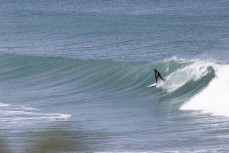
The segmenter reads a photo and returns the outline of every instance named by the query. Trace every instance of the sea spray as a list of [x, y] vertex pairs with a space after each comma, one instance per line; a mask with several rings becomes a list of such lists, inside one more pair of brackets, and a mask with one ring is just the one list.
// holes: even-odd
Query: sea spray
[[[188, 65], [184, 65], [184, 67], [176, 70], [170, 74], [166, 77], [166, 81], [162, 82], [159, 83], [159, 86], [169, 92], [172, 92], [178, 89], [183, 86], [187, 83], [191, 81], [195, 81], [195, 82], [199, 80], [203, 77], [207, 75], [210, 71], [209, 68], [215, 64], [207, 61], [201, 61], [195, 60], [197, 61], [193, 61]], [[186, 63], [190, 62], [191, 61], [186, 61]]]

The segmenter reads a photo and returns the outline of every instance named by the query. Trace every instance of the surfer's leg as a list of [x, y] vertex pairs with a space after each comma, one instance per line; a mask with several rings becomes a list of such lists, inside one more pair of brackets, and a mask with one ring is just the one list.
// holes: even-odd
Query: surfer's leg
[[165, 81], [164, 80], [161, 76], [159, 76], [161, 80]]

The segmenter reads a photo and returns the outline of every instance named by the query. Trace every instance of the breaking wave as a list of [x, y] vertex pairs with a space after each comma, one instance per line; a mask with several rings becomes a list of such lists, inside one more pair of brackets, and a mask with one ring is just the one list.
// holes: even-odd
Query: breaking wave
[[[229, 116], [229, 111], [227, 105], [229, 98], [226, 93], [229, 88], [229, 79], [228, 75], [229, 69], [228, 65], [223, 64], [212, 61], [202, 60], [190, 60], [174, 58], [153, 62], [130, 62], [116, 61], [86, 60], [72, 59], [57, 57], [25, 56], [20, 55], [2, 54], [0, 57], [0, 96], [7, 99], [6, 95], [13, 92], [14, 96], [13, 103], [22, 94], [27, 101], [32, 98], [32, 101], [25, 103], [25, 105], [34, 107], [34, 103], [46, 103], [47, 108], [58, 105], [63, 105], [66, 99], [77, 99], [77, 97], [84, 97], [108, 99], [113, 99], [113, 101], [118, 101], [128, 99], [145, 99], [157, 96], [163, 90], [162, 97], [168, 97], [169, 102], [177, 101], [178, 107], [182, 110], [199, 110], [202, 112], [217, 115]], [[1, 121], [5, 121], [7, 117], [6, 113], [17, 114], [20, 116], [14, 115], [15, 120], [37, 119], [38, 120], [46, 118], [47, 120], [58, 119], [68, 119], [72, 114], [58, 113], [42, 113], [42, 110], [36, 111], [21, 110], [23, 107], [10, 102], [0, 103]], [[160, 82], [157, 88], [148, 88], [147, 86], [155, 82], [153, 71], [155, 68], [158, 69], [166, 80], [165, 82]], [[14, 106], [19, 106], [16, 110]], [[21, 113], [24, 117], [20, 117]]]

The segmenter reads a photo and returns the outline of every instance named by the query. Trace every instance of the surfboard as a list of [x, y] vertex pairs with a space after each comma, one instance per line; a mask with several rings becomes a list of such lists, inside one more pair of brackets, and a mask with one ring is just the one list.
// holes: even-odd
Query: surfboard
[[156, 87], [157, 85], [158, 84], [154, 83], [148, 86], [149, 87]]

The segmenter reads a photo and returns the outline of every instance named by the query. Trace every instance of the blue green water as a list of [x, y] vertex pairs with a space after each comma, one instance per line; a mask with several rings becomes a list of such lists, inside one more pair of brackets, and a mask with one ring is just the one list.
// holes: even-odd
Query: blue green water
[[[59, 129], [66, 131], [63, 135], [75, 142], [83, 142], [80, 146], [75, 148], [69, 152], [84, 151], [116, 151], [177, 152], [228, 152], [229, 132], [229, 111], [228, 107], [229, 71], [229, 16], [228, 1], [224, 0], [217, 1], [207, 0], [199, 1], [195, 0], [187, 1], [180, 0], [172, 1], [162, 1], [98, 0], [39, 0], [1, 0], [0, 5], [0, 137], [0, 146], [7, 144], [7, 148], [15, 152], [22, 152], [33, 143], [48, 136], [44, 134], [33, 134], [48, 130]], [[153, 71], [156, 67], [167, 81], [161, 83], [155, 88], [147, 87], [155, 82]], [[52, 136], [59, 135], [55, 132]]]

